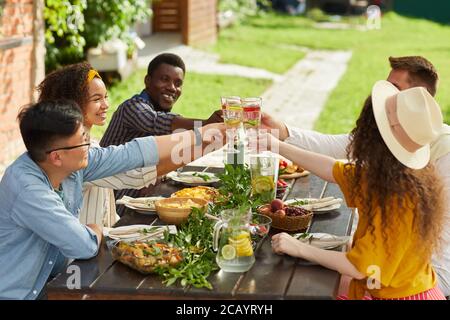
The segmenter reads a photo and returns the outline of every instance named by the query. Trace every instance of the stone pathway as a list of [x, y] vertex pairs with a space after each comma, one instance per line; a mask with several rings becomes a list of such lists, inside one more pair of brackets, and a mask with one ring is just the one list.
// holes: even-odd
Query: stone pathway
[[170, 52], [180, 55], [185, 62], [187, 70], [200, 73], [230, 75], [252, 78], [272, 79], [273, 84], [263, 95], [263, 110], [288, 124], [298, 126], [305, 129], [312, 129], [326, 102], [330, 93], [335, 87], [346, 70], [348, 62], [353, 54], [349, 51], [321, 51], [298, 47], [299, 50], [306, 51], [306, 56], [283, 75], [273, 73], [266, 70], [230, 64], [222, 64], [218, 62], [219, 55], [202, 51], [183, 45], [179, 45], [180, 41], [175, 34], [168, 40], [166, 35], [162, 36], [157, 35], [144, 39], [147, 47], [141, 52], [138, 61], [139, 67], [146, 68], [150, 60], [161, 52]]
[[263, 95], [263, 107], [265, 111], [288, 124], [306, 129], [312, 129], [326, 102], [330, 93], [335, 87], [346, 70], [348, 62], [353, 54], [349, 51], [322, 51], [310, 50], [307, 55], [289, 70], [283, 77], [282, 81], [273, 84]]
[[[218, 62], [220, 58], [218, 54], [211, 53], [195, 49], [185, 45], [176, 44], [176, 35], [169, 36], [168, 42], [160, 38], [158, 34], [144, 40], [146, 43], [146, 47], [139, 53], [138, 62], [138, 66], [141, 68], [146, 68], [149, 62], [157, 55], [162, 52], [170, 52], [178, 55], [183, 58], [188, 72], [192, 71], [200, 73], [211, 74], [216, 74], [254, 78], [269, 79], [276, 82], [282, 80], [282, 75], [276, 74], [262, 69], [230, 64], [222, 64]], [[168, 35], [164, 35], [165, 39]]]

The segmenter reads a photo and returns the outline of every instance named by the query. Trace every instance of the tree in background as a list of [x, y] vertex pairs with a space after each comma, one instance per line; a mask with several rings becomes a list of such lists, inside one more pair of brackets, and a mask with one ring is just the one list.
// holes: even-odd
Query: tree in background
[[219, 12], [225, 13], [226, 12], [233, 12], [233, 13], [238, 21], [242, 20], [248, 16], [253, 16], [261, 13], [262, 9], [269, 9], [271, 6], [270, 0], [219, 0]]
[[86, 41], [86, 48], [95, 47], [106, 41], [114, 38], [118, 38], [126, 42], [130, 49], [134, 49], [134, 44], [129, 32], [130, 27], [134, 25], [138, 22], [144, 22], [151, 14], [151, 10], [149, 6], [151, 2], [150, 0], [130, 0], [126, 1], [108, 0], [87, 0], [88, 4], [88, 8], [85, 12], [85, 17], [86, 23], [83, 35]]
[[60, 66], [85, 60], [87, 50], [113, 38], [118, 38], [124, 41], [131, 47], [130, 28], [137, 22], [145, 21], [151, 14], [150, 4], [152, 0], [45, 0], [44, 18], [46, 25], [46, 73]]
[[45, 32], [46, 48], [46, 68], [47, 72], [55, 69], [59, 66], [82, 60], [84, 54], [85, 40], [81, 33], [84, 31], [85, 22], [83, 13], [87, 6], [87, 0], [45, 0], [44, 17], [46, 28]]

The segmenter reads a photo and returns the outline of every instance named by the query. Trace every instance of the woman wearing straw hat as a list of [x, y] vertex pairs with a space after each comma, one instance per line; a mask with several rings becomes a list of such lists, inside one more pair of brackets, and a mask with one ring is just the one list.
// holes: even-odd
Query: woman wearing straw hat
[[431, 95], [422, 86], [400, 91], [388, 81], [378, 81], [373, 87], [372, 96], [367, 99], [356, 126], [351, 135], [351, 142], [347, 150], [350, 163], [343, 163], [330, 157], [303, 150], [279, 141], [272, 136], [268, 136], [271, 149], [290, 159], [327, 181], [337, 183], [343, 192], [348, 206], [358, 208], [360, 219], [351, 250], [346, 253], [318, 249], [302, 243], [285, 233], [273, 236], [272, 245], [274, 252], [303, 258], [317, 263], [353, 278], [350, 284], [349, 299], [362, 299], [367, 291], [372, 299], [445, 299], [436, 285], [436, 275], [431, 264], [431, 254], [439, 248], [439, 237], [443, 229], [445, 207], [442, 183], [435, 174], [433, 166], [428, 164], [430, 159], [430, 144], [442, 130], [442, 115], [439, 107]]

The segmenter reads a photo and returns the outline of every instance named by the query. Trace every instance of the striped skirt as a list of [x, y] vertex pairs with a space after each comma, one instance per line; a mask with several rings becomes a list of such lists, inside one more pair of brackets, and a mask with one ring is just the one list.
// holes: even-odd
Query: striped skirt
[[[363, 300], [446, 300], [446, 299], [441, 290], [437, 287], [437, 286], [429, 290], [410, 296], [399, 298], [380, 298], [369, 296], [364, 296]], [[335, 299], [340, 300], [348, 300], [348, 296], [344, 295], [340, 295]]]

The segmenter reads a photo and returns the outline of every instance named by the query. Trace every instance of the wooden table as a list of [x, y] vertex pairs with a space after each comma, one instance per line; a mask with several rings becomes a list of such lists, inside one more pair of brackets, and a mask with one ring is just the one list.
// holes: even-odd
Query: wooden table
[[[266, 237], [255, 251], [256, 261], [253, 267], [245, 273], [229, 273], [218, 271], [211, 275], [209, 279], [214, 290], [192, 288], [184, 289], [179, 285], [165, 286], [157, 275], [143, 275], [112, 259], [104, 242], [97, 256], [89, 260], [76, 260], [68, 267], [68, 273], [62, 273], [47, 284], [48, 299], [274, 299], [335, 299], [340, 280], [339, 273], [308, 262], [304, 260], [274, 254], [271, 248], [270, 237]], [[350, 235], [354, 212], [343, 204], [340, 209], [314, 216], [310, 231], [331, 233], [337, 235]], [[286, 198], [324, 197], [328, 196], [343, 197], [336, 184], [329, 184], [313, 175], [296, 180]], [[118, 225], [149, 224], [155, 219], [155, 215], [142, 214], [130, 210], [118, 223]], [[171, 181], [165, 181], [155, 185], [151, 191], [154, 195], [170, 196], [171, 193], [184, 187]], [[79, 283], [74, 280], [74, 270], [80, 270]], [[79, 289], [69, 289], [70, 285], [76, 286], [79, 284]], [[194, 170], [199, 168], [186, 167], [185, 170]], [[212, 168], [208, 172], [218, 171]], [[272, 228], [271, 233], [278, 232]]]

